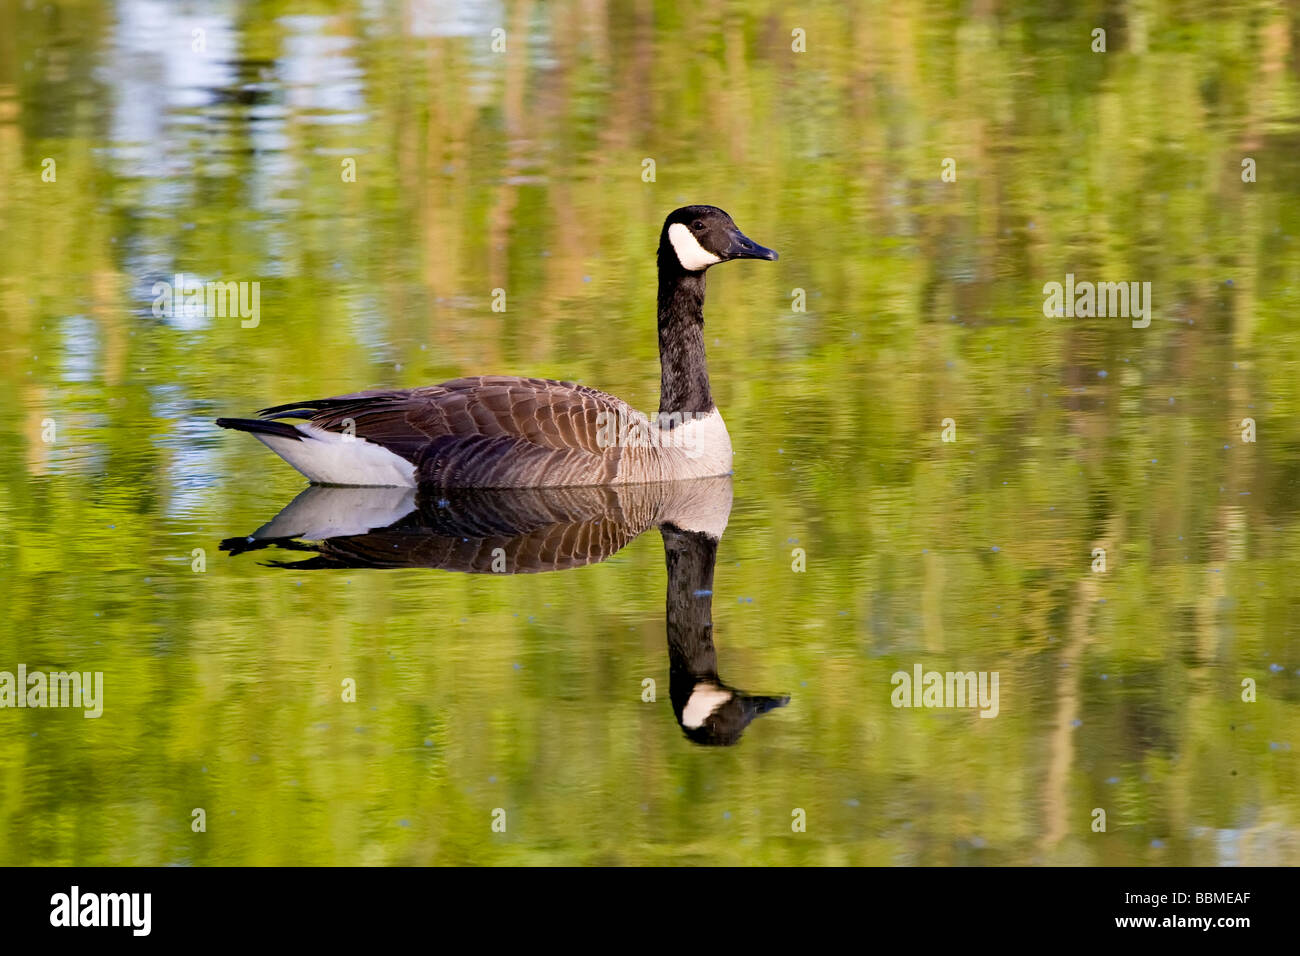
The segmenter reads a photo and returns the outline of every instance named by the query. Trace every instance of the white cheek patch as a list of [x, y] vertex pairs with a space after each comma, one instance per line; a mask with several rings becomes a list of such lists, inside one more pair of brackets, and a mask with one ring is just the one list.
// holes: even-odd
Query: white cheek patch
[[696, 239], [687, 226], [681, 223], [673, 223], [668, 230], [668, 236], [682, 267], [689, 271], [701, 271], [711, 265], [722, 261], [720, 257], [704, 249]]
[[688, 729], [697, 729], [719, 708], [733, 698], [733, 693], [712, 683], [701, 683], [695, 688], [683, 709], [681, 724]]

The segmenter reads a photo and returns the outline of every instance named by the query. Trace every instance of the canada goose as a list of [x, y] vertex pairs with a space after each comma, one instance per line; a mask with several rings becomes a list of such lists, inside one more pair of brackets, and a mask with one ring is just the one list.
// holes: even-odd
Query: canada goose
[[[658, 250], [658, 329], [661, 369], [660, 412], [653, 421], [615, 397], [576, 383], [508, 376], [475, 376], [423, 388], [371, 391], [265, 408], [256, 419], [218, 418], [217, 426], [250, 432], [315, 484], [405, 487], [430, 484], [446, 487], [516, 488], [641, 483], [730, 474], [733, 465], [730, 438], [711, 395], [703, 336], [704, 273], [714, 264], [735, 259], [777, 259], [777, 253], [744, 237], [728, 214], [715, 206], [693, 205], [674, 210], [663, 223]], [[306, 420], [296, 426], [283, 419]]]
[[363, 568], [436, 568], [458, 572], [515, 574], [565, 570], [605, 560], [649, 528], [659, 526], [664, 542], [667, 571], [666, 621], [670, 701], [676, 721], [689, 740], [708, 745], [734, 745], [751, 720], [788, 702], [789, 697], [752, 695], [731, 687], [719, 679], [711, 613], [716, 550], [733, 502], [730, 476], [689, 481], [558, 488], [506, 489], [450, 489], [309, 487], [252, 535], [227, 539], [220, 547], [233, 555], [271, 546], [310, 554], [304, 560], [271, 562], [271, 566], [303, 571]]

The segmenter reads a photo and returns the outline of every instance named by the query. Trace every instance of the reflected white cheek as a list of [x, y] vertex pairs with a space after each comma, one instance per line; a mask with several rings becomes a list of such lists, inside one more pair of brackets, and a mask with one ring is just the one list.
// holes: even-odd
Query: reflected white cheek
[[720, 257], [709, 252], [702, 247], [685, 224], [675, 223], [669, 227], [668, 236], [681, 265], [688, 271], [700, 271], [711, 265], [722, 261]]
[[695, 688], [683, 709], [681, 724], [688, 729], [697, 729], [720, 707], [729, 701], [733, 696], [732, 692], [711, 683], [701, 683]]

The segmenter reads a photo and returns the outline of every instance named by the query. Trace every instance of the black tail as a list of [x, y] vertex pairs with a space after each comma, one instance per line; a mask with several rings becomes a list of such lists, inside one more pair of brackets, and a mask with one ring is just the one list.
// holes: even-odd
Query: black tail
[[317, 550], [290, 537], [270, 538], [259, 538], [252, 536], [230, 537], [221, 541], [219, 545], [219, 551], [228, 552], [232, 556], [273, 546], [288, 550]]
[[218, 418], [214, 423], [220, 427], [244, 431], [256, 434], [268, 434], [301, 441], [303, 437], [290, 423], [257, 419], [224, 418]]

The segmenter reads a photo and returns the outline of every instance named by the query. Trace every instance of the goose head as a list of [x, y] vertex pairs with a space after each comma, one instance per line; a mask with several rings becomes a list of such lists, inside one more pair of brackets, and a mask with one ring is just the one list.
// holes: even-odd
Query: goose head
[[773, 250], [762, 246], [750, 239], [741, 232], [728, 213], [717, 207], [706, 205], [692, 205], [676, 209], [666, 218], [661, 234], [658, 256], [661, 269], [675, 267], [687, 273], [700, 273], [717, 263], [737, 259], [777, 260], [778, 254]]
[[789, 703], [789, 695], [774, 696], [749, 694], [726, 685], [717, 679], [716, 673], [692, 677], [674, 672], [671, 676], [670, 691], [674, 711], [679, 725], [687, 738], [695, 743], [708, 746], [731, 746], [738, 742], [745, 729], [754, 719]]

